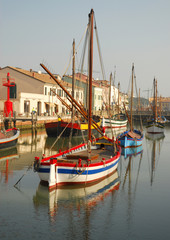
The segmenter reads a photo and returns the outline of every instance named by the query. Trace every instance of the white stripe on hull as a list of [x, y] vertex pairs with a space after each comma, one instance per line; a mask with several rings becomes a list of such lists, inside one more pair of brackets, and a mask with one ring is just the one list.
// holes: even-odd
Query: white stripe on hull
[[112, 120], [111, 118], [111, 120], [103, 118], [102, 121], [102, 127], [109, 128], [113, 127], [111, 128], [117, 128], [126, 127], [127, 125], [127, 120], [119, 121], [121, 120]]

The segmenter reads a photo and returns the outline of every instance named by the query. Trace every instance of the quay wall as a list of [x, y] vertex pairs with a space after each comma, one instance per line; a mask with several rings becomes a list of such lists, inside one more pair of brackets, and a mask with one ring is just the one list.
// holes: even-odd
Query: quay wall
[[[21, 130], [23, 130], [35, 128], [44, 128], [44, 124], [47, 122], [57, 121], [58, 120], [58, 116], [57, 115], [55, 116], [36, 116], [36, 119], [29, 117], [31, 116], [26, 117], [26, 116], [16, 118], [16, 127], [20, 129]], [[148, 119], [152, 117], [152, 113], [148, 111], [146, 112], [140, 112], [134, 111], [133, 114], [133, 120], [136, 121], [141, 121], [141, 119], [144, 125], [146, 123]], [[95, 115], [99, 115], [102, 119], [103, 115], [104, 117], [108, 117], [108, 112], [106, 111], [98, 111], [94, 112]], [[69, 114], [67, 115], [61, 115], [61, 118], [69, 121], [71, 119], [71, 115]], [[163, 116], [166, 117], [170, 122], [170, 112], [164, 112]], [[0, 124], [1, 129], [3, 125], [3, 124], [1, 118]], [[130, 112], [128, 112], [129, 117], [130, 116]]]

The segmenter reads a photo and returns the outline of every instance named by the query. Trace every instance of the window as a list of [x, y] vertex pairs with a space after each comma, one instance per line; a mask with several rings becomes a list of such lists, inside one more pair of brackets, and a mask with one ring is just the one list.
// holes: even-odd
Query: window
[[61, 98], [61, 89], [57, 89], [57, 93]]
[[45, 95], [47, 95], [47, 87], [45, 87]]
[[15, 99], [17, 98], [17, 87], [15, 83], [12, 83], [10, 84], [14, 86], [10, 87], [10, 98]]
[[29, 113], [30, 111], [30, 101], [25, 100], [24, 103], [24, 113]]
[[52, 96], [55, 96], [56, 94], [56, 89], [54, 88], [51, 89], [52, 93]]

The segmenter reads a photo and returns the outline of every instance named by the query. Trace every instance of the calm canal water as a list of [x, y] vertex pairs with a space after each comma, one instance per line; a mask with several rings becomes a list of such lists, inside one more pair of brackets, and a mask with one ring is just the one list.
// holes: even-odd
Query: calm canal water
[[[72, 240], [89, 239], [122, 239], [138, 240], [151, 239], [170, 239], [170, 131], [170, 127], [165, 127], [165, 137], [158, 140], [153, 140], [144, 138], [142, 149], [138, 149], [139, 152], [132, 156], [121, 156], [121, 160], [117, 172], [112, 176], [99, 184], [92, 187], [78, 190], [72, 189], [57, 190], [49, 193], [47, 188], [40, 185], [38, 175], [33, 170], [28, 168], [32, 163], [35, 156], [47, 155], [55, 153], [59, 149], [64, 149], [68, 144], [68, 139], [62, 139], [50, 150], [55, 140], [47, 137], [44, 131], [38, 131], [36, 136], [31, 134], [31, 132], [22, 132], [16, 148], [4, 152], [0, 152], [0, 239], [68, 239]], [[72, 144], [78, 144], [82, 139], [78, 138], [73, 140]], [[17, 187], [14, 187], [15, 183], [23, 176]]]

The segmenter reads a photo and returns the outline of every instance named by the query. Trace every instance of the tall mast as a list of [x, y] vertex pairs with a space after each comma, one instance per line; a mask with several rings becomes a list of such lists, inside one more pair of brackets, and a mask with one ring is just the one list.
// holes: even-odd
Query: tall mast
[[154, 122], [156, 120], [157, 116], [157, 85], [156, 87], [157, 83], [155, 77], [154, 79], [154, 103], [153, 108]]
[[132, 66], [132, 78], [131, 91], [131, 123], [130, 130], [132, 131], [133, 130], [132, 121], [132, 109], [133, 105], [132, 107], [133, 103], [133, 84], [134, 70], [134, 63]]
[[109, 94], [109, 115], [110, 117], [110, 113], [111, 103], [111, 84], [112, 76], [112, 72], [110, 75], [110, 81]]
[[155, 86], [155, 121], [157, 118], [157, 81], [156, 79]]
[[[118, 84], [118, 115], [120, 112], [119, 103], [120, 105], [119, 100], [120, 87], [120, 81]], [[119, 114], [118, 117], [120, 118]]]
[[[73, 39], [73, 52], [72, 67], [72, 97], [75, 98], [74, 96], [75, 82], [75, 39]], [[73, 101], [72, 104], [72, 120], [74, 118], [74, 114]]]
[[155, 77], [153, 82], [154, 84], [154, 90], [153, 103], [153, 109], [154, 121], [155, 119]]
[[140, 111], [140, 89], [139, 87], [139, 91], [138, 104], [138, 111]]
[[92, 116], [92, 81], [93, 65], [93, 24], [94, 12], [92, 8], [91, 11], [89, 15], [90, 21], [90, 40], [89, 57], [89, 107], [88, 112], [89, 110], [88, 119], [88, 140], [91, 140], [91, 132]]

